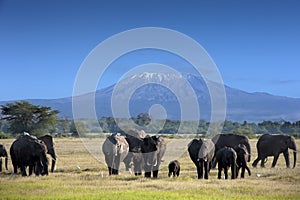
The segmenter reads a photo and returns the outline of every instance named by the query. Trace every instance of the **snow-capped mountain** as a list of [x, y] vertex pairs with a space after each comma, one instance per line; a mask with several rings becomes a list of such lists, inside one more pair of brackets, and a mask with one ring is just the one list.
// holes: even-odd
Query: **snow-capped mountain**
[[[180, 120], [183, 111], [192, 115], [184, 115], [188, 118], [193, 119], [193, 113], [197, 111], [194, 105], [196, 101], [199, 105], [199, 111], [201, 119], [209, 120], [211, 116], [211, 97], [206, 83], [201, 77], [192, 74], [158, 73], [154, 73], [144, 72], [144, 73], [132, 75], [124, 79], [118, 83], [109, 87], [96, 91], [95, 96], [95, 109], [99, 118], [103, 117], [112, 116], [112, 104], [115, 110], [121, 110], [128, 105], [130, 116], [137, 116], [138, 114], [148, 112], [151, 107], [158, 104], [164, 108], [167, 118]], [[226, 119], [236, 121], [251, 121], [256, 122], [266, 120], [284, 120], [295, 121], [300, 119], [300, 99], [277, 96], [265, 93], [250, 93], [229, 87], [225, 85], [226, 99]], [[39, 99], [26, 100], [34, 104], [49, 106], [60, 111], [60, 116], [64, 117], [73, 118], [72, 113], [72, 97], [45, 100]], [[92, 94], [88, 94], [77, 97], [77, 101], [81, 102], [83, 108], [86, 104], [86, 100]], [[87, 118], [92, 117], [85, 113], [81, 118]], [[217, 87], [219, 83], [210, 82], [210, 84]], [[0, 105], [6, 104], [8, 102], [2, 101]], [[185, 103], [185, 107], [181, 105]], [[187, 111], [181, 109], [187, 109]]]

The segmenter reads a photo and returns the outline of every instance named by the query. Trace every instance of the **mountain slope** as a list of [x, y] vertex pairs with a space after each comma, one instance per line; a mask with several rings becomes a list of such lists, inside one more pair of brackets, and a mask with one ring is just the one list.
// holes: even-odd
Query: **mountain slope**
[[[164, 108], [167, 118], [172, 119], [181, 119], [182, 113], [182, 107], [179, 103], [188, 104], [183, 109], [188, 109], [185, 119], [192, 120], [195, 118], [195, 107], [193, 103], [197, 101], [200, 108], [200, 119], [210, 120], [211, 108], [210, 95], [207, 87], [204, 81], [201, 77], [190, 74], [183, 75], [173, 74], [147, 73], [143, 73], [126, 78], [116, 85], [112, 86], [96, 91], [95, 96], [95, 107], [98, 117], [108, 116], [112, 116], [111, 102], [112, 94], [116, 102], [113, 106], [116, 111], [125, 110], [127, 104], [130, 111], [130, 116], [135, 116], [143, 112], [148, 112], [153, 105], [159, 104]], [[265, 120], [284, 120], [295, 121], [300, 119], [300, 99], [296, 98], [291, 98], [271, 95], [266, 93], [249, 93], [226, 86], [225, 87], [227, 102], [227, 110], [226, 119], [236, 121], [248, 121], [257, 122]], [[32, 99], [26, 100], [31, 103], [45, 106], [49, 106], [60, 111], [59, 117], [64, 117], [73, 118], [72, 113], [72, 97], [57, 99]], [[83, 109], [86, 104], [86, 100], [92, 94], [87, 94], [76, 98], [82, 105]], [[92, 117], [89, 113], [82, 115], [82, 119]], [[2, 101], [0, 105], [6, 104], [8, 102]], [[121, 113], [118, 117], [123, 117]]]

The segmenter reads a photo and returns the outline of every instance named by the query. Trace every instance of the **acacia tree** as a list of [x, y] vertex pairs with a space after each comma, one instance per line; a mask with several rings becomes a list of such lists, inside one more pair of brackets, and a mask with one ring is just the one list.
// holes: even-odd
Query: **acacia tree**
[[56, 125], [57, 118], [56, 116], [59, 111], [50, 109], [52, 107], [46, 107], [33, 105], [26, 101], [15, 101], [17, 102], [7, 104], [1, 108], [2, 112], [2, 119], [8, 121], [8, 128], [9, 132], [13, 133], [13, 134], [26, 132], [31, 133], [38, 135], [43, 133], [51, 128]]

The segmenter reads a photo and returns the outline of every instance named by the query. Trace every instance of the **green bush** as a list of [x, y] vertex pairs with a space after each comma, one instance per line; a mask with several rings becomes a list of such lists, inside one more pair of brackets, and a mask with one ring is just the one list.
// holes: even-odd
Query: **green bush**
[[0, 139], [7, 139], [12, 138], [12, 135], [7, 133], [0, 132]]

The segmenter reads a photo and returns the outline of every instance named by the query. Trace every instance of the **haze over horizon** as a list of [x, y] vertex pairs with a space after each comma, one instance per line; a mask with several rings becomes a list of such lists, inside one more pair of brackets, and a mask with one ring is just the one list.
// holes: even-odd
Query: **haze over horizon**
[[[68, 97], [72, 95], [73, 87], [77, 73], [86, 56], [100, 43], [113, 35], [130, 29], [144, 27], [161, 27], [175, 30], [187, 35], [202, 45], [217, 65], [225, 85], [248, 92], [264, 92], [275, 95], [300, 98], [299, 82], [300, 64], [299, 56], [300, 48], [300, 2], [292, 0], [283, 2], [265, 1], [173, 1], [161, 1], [142, 2], [133, 0], [124, 2], [114, 1], [105, 2], [101, 1], [27, 1], [5, 0], [0, 2], [0, 63], [1, 69], [0, 90], [0, 101], [30, 99], [50, 99]], [[193, 73], [192, 66], [183, 59], [167, 52], [148, 49], [127, 54], [113, 62], [100, 81], [97, 89], [104, 88], [117, 82], [121, 76], [133, 67], [147, 63], [159, 63], [171, 66], [181, 73]]]

